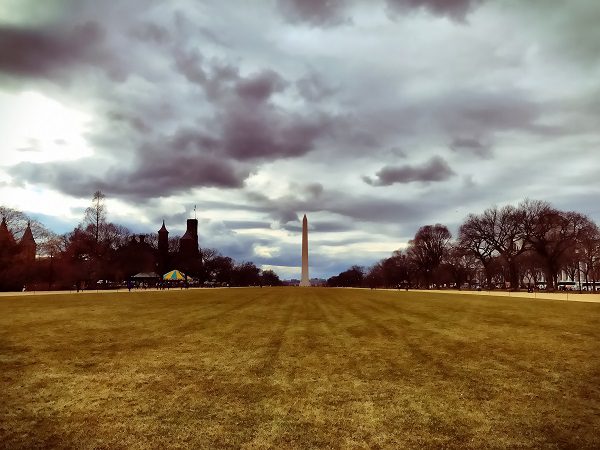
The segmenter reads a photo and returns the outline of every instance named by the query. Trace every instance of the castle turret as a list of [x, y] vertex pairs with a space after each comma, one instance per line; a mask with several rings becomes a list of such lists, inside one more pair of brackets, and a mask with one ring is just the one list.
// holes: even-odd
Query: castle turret
[[180, 240], [180, 252], [184, 258], [196, 258], [199, 256], [198, 233], [198, 219], [187, 219], [187, 228], [185, 233]]
[[187, 219], [187, 228], [185, 233], [180, 240], [180, 246], [178, 258], [181, 267], [186, 274], [195, 277], [200, 275], [202, 268], [202, 263], [200, 258], [200, 254], [198, 242], [198, 219]]
[[0, 248], [9, 247], [13, 247], [16, 243], [12, 233], [8, 228], [7, 223], [5, 218], [3, 218], [0, 227]]
[[168, 237], [169, 233], [166, 228], [164, 220], [161, 228], [158, 232], [158, 271], [161, 275], [165, 273], [169, 270], [168, 265], [169, 261], [168, 246]]
[[31, 228], [29, 221], [27, 227], [19, 243], [20, 254], [24, 261], [29, 262], [33, 262], [35, 259], [37, 247]]

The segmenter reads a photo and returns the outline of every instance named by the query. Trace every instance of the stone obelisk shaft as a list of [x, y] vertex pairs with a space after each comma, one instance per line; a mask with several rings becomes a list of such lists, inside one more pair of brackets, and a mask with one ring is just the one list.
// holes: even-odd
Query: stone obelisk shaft
[[307, 218], [305, 214], [303, 218], [302, 233], [302, 273], [301, 277], [300, 286], [310, 286], [309, 274], [308, 265], [308, 231]]

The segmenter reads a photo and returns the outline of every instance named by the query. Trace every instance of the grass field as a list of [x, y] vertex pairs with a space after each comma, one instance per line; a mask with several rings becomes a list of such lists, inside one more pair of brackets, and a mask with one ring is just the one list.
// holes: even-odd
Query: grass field
[[9, 448], [328, 448], [600, 448], [600, 304], [404, 292], [333, 289], [264, 288], [0, 298], [0, 447]]

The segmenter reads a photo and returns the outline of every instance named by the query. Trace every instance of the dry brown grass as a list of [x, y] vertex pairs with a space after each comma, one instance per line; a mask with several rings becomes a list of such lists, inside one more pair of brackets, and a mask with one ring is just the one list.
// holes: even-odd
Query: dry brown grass
[[417, 293], [332, 289], [275, 288], [271, 289], [239, 289], [0, 298], [0, 448], [348, 448], [599, 448], [600, 440], [600, 304]]

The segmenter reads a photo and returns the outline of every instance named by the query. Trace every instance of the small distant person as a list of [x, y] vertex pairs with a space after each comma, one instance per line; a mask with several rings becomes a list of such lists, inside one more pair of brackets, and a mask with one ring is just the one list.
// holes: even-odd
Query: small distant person
[[132, 284], [130, 280], [128, 280], [127, 283], [127, 287], [129, 292], [131, 292]]
[[25, 292], [26, 290], [26, 286], [24, 285], [22, 289], [22, 292]]
[[75, 285], [76, 287], [76, 291], [79, 292], [80, 290], [81, 284], [80, 286], [80, 281], [77, 281]]

